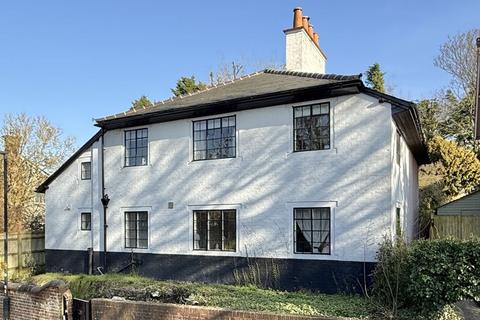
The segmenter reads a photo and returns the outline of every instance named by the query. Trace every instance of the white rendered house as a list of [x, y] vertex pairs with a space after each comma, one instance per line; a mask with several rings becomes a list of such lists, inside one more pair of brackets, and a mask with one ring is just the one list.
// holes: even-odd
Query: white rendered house
[[299, 9], [295, 9], [294, 28], [286, 30], [286, 71], [265, 70], [191, 95], [169, 99], [150, 108], [128, 111], [96, 120], [100, 131], [37, 189], [46, 196], [46, 262], [48, 271], [89, 272], [117, 272], [128, 269], [133, 258], [140, 274], [167, 279], [225, 282], [234, 282], [234, 272], [245, 270], [252, 261], [273, 262], [280, 266], [279, 286], [289, 289], [303, 287], [332, 292], [356, 287], [363, 276], [374, 264], [377, 247], [384, 237], [404, 236], [408, 239], [415, 237], [418, 203], [418, 166], [429, 162], [415, 105], [410, 102], [366, 88], [359, 77], [325, 74], [326, 57], [318, 45], [318, 38]]

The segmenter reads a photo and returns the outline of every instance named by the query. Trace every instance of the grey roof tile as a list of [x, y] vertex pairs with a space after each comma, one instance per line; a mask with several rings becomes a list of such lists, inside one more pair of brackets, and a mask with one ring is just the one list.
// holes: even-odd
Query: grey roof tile
[[361, 75], [345, 75], [325, 74], [291, 71], [283, 71], [267, 69], [262, 71], [245, 76], [236, 80], [227, 82], [219, 85], [209, 87], [204, 90], [191, 94], [172, 98], [156, 103], [153, 107], [126, 111], [121, 113], [97, 119], [97, 122], [104, 122], [110, 120], [122, 118], [164, 110], [176, 109], [217, 102], [265, 94], [329, 84], [360, 79]]

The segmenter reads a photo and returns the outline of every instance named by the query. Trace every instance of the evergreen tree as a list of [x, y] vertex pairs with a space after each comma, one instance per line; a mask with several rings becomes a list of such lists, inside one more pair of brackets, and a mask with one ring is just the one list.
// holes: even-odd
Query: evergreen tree
[[437, 163], [438, 167], [437, 174], [442, 176], [443, 191], [446, 196], [456, 196], [470, 193], [476, 189], [480, 184], [480, 162], [477, 158], [475, 153], [471, 150], [461, 146], [456, 142], [445, 139], [439, 136], [435, 136], [429, 144], [430, 157], [432, 161]]
[[366, 73], [367, 77], [366, 81], [367, 85], [368, 86], [373, 89], [383, 93], [385, 92], [385, 86], [384, 77], [385, 73], [382, 72], [379, 63], [375, 63], [369, 67]]
[[149, 99], [149, 98], [144, 95], [143, 95], [138, 99], [133, 101], [131, 109], [135, 108], [136, 109], [148, 108], [153, 106], [153, 104]]
[[420, 120], [424, 135], [428, 143], [434, 136], [439, 134], [441, 124], [440, 113], [440, 107], [438, 101], [433, 99], [431, 100], [422, 100], [417, 104], [417, 108], [419, 112]]
[[474, 98], [473, 94], [466, 95], [461, 98], [457, 98], [451, 91], [447, 91], [444, 100], [443, 98], [445, 116], [440, 125], [440, 134], [444, 137], [453, 140], [466, 147], [474, 148], [475, 143], [473, 134], [474, 128], [473, 114]]
[[190, 76], [192, 77], [182, 77], [176, 82], [176, 86], [174, 89], [170, 89], [175, 96], [179, 96], [193, 93], [202, 90], [206, 88], [206, 85], [200, 81], [197, 82], [197, 81], [194, 76]]

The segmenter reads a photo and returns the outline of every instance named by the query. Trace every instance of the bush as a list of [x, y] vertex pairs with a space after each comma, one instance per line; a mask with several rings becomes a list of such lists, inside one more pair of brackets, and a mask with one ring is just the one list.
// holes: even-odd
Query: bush
[[387, 314], [395, 318], [398, 314], [398, 310], [406, 305], [408, 274], [407, 270], [408, 266], [408, 250], [406, 244], [402, 241], [393, 241], [386, 239], [377, 254], [378, 263], [374, 271], [373, 278], [373, 290], [377, 301], [383, 309], [383, 313]]
[[410, 302], [419, 306], [423, 309], [439, 309], [448, 304], [451, 304], [464, 299], [469, 299], [480, 300], [480, 240], [472, 240], [464, 241], [447, 239], [445, 240], [421, 241], [415, 242], [409, 251], [409, 271], [408, 295]]
[[441, 310], [447, 306], [463, 299], [472, 299], [480, 302], [480, 240], [469, 240], [465, 241], [448, 239], [440, 240], [421, 240], [413, 242], [411, 246], [406, 246], [401, 240], [394, 243], [385, 240], [378, 253], [378, 263], [374, 273], [374, 281], [373, 292], [376, 299], [382, 307], [388, 310], [393, 317], [397, 317], [399, 308], [410, 308], [432, 314]]

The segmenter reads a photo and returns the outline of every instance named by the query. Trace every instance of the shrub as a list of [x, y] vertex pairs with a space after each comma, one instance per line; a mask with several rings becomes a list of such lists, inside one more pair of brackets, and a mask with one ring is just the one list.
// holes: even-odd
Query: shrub
[[444, 240], [418, 241], [414, 243], [409, 251], [409, 269], [408, 296], [411, 302], [416, 304], [423, 309], [439, 309], [448, 304], [454, 303], [460, 300], [469, 299], [480, 300], [480, 240], [474, 240], [462, 241], [458, 240], [446, 239]]
[[480, 300], [480, 240], [471, 239], [466, 241], [447, 239], [440, 240], [421, 240], [413, 242], [411, 246], [407, 246], [401, 241], [394, 243], [386, 241], [382, 244], [378, 253], [378, 263], [374, 273], [374, 281], [373, 292], [376, 299], [382, 306], [388, 310], [393, 317], [397, 317], [399, 308], [413, 308], [431, 314], [443, 309], [447, 306], [461, 300], [466, 299]]
[[386, 238], [377, 254], [378, 262], [373, 275], [373, 292], [376, 298], [376, 302], [379, 303], [383, 314], [389, 317], [398, 317], [398, 310], [406, 305], [408, 274], [407, 270], [408, 266], [408, 250], [406, 245], [402, 240], [392, 241]]

